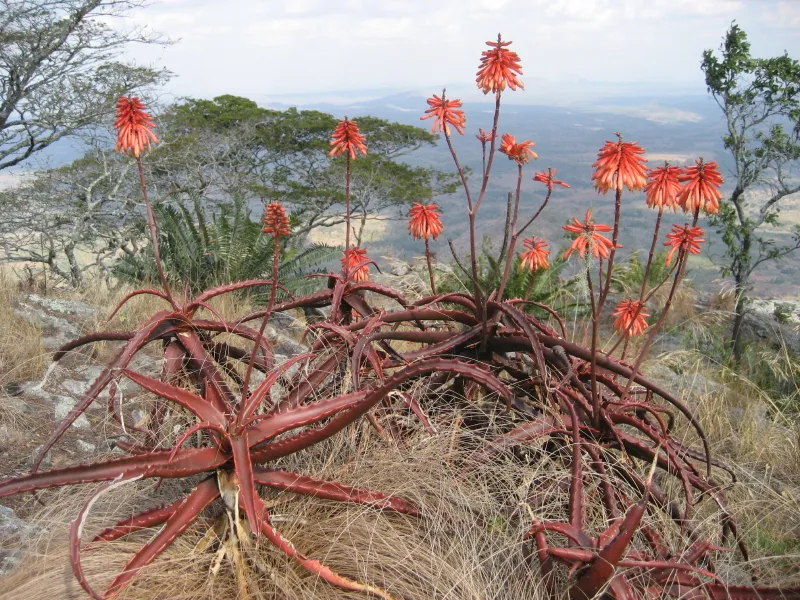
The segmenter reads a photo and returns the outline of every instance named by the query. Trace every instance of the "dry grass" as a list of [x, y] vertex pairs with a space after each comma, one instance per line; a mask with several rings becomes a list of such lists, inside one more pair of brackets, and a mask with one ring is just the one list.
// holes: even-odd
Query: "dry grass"
[[26, 320], [15, 315], [14, 308], [20, 293], [18, 283], [3, 270], [0, 270], [0, 385], [16, 381], [25, 381], [35, 379], [41, 376], [45, 369], [47, 358], [41, 342], [41, 329]]
[[[390, 447], [362, 425], [298, 459], [286, 461], [284, 468], [406, 497], [424, 507], [421, 518], [296, 496], [288, 493], [265, 493], [275, 526], [303, 552], [345, 575], [383, 588], [399, 599], [544, 598], [535, 570], [526, 565], [519, 541], [529, 522], [526, 509], [508, 509], [524, 498], [530, 482], [536, 479], [554, 480], [533, 467], [513, 472], [499, 461], [460, 472], [455, 463], [470, 460], [468, 451], [452, 451], [448, 430], [435, 437], [421, 436], [406, 450]], [[199, 545], [209, 526], [197, 525], [136, 578], [136, 583], [119, 596], [129, 600], [159, 598], [202, 600], [216, 598], [346, 599], [366, 597], [330, 586], [290, 562], [265, 541], [257, 548], [249, 542], [238, 545], [247, 569], [240, 570], [228, 554], [215, 577], [210, 572], [219, 555], [219, 544]], [[66, 524], [76, 513], [86, 492], [59, 491], [51, 494], [50, 505], [37, 516], [44, 533], [32, 543], [33, 559], [5, 581], [0, 599], [84, 598], [66, 563]], [[94, 585], [101, 589], [115, 569], [120, 569], [139, 543], [147, 540], [149, 533], [106, 545], [99, 551], [84, 553], [84, 569]], [[152, 485], [130, 485], [99, 501], [87, 525], [87, 538], [128, 512], [137, 501], [147, 497]]]
[[[762, 575], [765, 582], [783, 586], [800, 585], [800, 456], [800, 425], [794, 416], [782, 412], [771, 398], [751, 382], [722, 365], [709, 363], [708, 357], [694, 352], [678, 352], [660, 357], [661, 365], [668, 364], [682, 373], [682, 397], [695, 411], [709, 438], [713, 454], [733, 469], [739, 481], [725, 490], [729, 509], [739, 525], [740, 533], [751, 549], [753, 564]], [[725, 475], [719, 475], [718, 481], [729, 481]]]

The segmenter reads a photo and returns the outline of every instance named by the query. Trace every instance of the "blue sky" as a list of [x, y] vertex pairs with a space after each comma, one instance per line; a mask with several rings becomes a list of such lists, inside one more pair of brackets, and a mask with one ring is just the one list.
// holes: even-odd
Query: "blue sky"
[[483, 44], [501, 31], [521, 57], [527, 94], [520, 94], [516, 102], [539, 101], [549, 93], [548, 83], [561, 93], [565, 82], [636, 82], [652, 89], [705, 91], [699, 65], [702, 49], [718, 47], [725, 31], [734, 18], [748, 34], [756, 56], [774, 56], [785, 51], [800, 59], [800, 0], [224, 0], [155, 0], [149, 7], [136, 11], [126, 24], [146, 25], [179, 41], [168, 48], [136, 47], [129, 52], [136, 60], [169, 68], [176, 76], [167, 87], [170, 94], [207, 97], [229, 92], [264, 101], [288, 101], [310, 95], [320, 100], [372, 94], [374, 90], [413, 90], [429, 95], [446, 85], [467, 100], [480, 96], [472, 84]]

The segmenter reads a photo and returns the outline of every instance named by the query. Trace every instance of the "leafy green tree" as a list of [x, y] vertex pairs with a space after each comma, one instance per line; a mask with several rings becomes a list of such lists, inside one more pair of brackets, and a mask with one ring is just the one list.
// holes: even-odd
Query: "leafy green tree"
[[722, 110], [728, 130], [722, 141], [731, 156], [735, 187], [728, 201], [721, 203], [719, 214], [711, 218], [727, 248], [721, 268], [722, 275], [733, 277], [737, 299], [731, 339], [733, 356], [738, 359], [742, 354], [742, 330], [748, 295], [752, 288], [750, 277], [763, 263], [780, 259], [800, 248], [800, 227], [796, 227], [790, 240], [777, 240], [772, 229], [779, 225], [780, 204], [788, 197], [800, 191], [797, 175], [800, 162], [800, 63], [786, 55], [765, 59], [752, 57], [746, 34], [734, 22], [724, 36], [719, 58], [711, 49], [703, 53], [702, 66], [709, 92]]
[[[175, 196], [206, 192], [213, 187], [216, 169], [223, 167], [229, 184], [234, 173], [239, 193], [262, 202], [278, 200], [288, 204], [299, 220], [297, 242], [315, 228], [344, 224], [342, 158], [329, 158], [330, 138], [338, 120], [325, 112], [292, 108], [282, 111], [261, 108], [248, 99], [226, 95], [209, 100], [189, 100], [170, 108], [161, 120], [165, 144], [151, 156], [159, 165], [156, 172], [166, 176], [170, 182], [161, 188]], [[369, 156], [353, 163], [352, 184], [352, 209], [357, 224], [356, 239], [360, 241], [367, 219], [392, 218], [402, 215], [411, 203], [427, 201], [438, 194], [449, 193], [455, 189], [455, 176], [432, 168], [412, 166], [404, 159], [423, 146], [435, 146], [438, 137], [425, 129], [367, 116], [354, 118], [367, 138]], [[189, 151], [206, 157], [192, 164], [205, 166], [188, 174], [184, 168]], [[169, 163], [173, 157], [181, 164]]]
[[60, 139], [87, 128], [95, 127], [113, 114], [115, 101], [121, 95], [165, 79], [167, 73], [120, 62], [115, 60], [127, 44], [159, 42], [159, 38], [139, 29], [124, 31], [111, 27], [104, 22], [109, 17], [122, 17], [143, 3], [137, 0], [0, 0], [0, 170], [16, 165]]

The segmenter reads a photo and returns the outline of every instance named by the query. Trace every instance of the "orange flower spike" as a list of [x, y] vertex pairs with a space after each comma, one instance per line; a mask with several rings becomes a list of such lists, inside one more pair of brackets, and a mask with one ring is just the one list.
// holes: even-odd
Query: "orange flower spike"
[[342, 265], [350, 274], [352, 281], [363, 281], [369, 279], [369, 264], [364, 264], [356, 270], [352, 271], [357, 265], [369, 259], [365, 249], [356, 247], [352, 247], [343, 253], [341, 260]]
[[648, 325], [646, 318], [650, 316], [643, 303], [638, 300], [629, 300], [619, 302], [612, 316], [617, 317], [614, 322], [613, 326], [619, 335], [625, 337], [639, 336], [647, 329]]
[[444, 89], [441, 97], [434, 95], [426, 101], [430, 107], [419, 120], [425, 120], [431, 118], [436, 117], [431, 128], [431, 133], [436, 133], [437, 130], [444, 133], [449, 137], [450, 131], [449, 125], [452, 125], [460, 135], [464, 135], [465, 118], [464, 111], [459, 109], [463, 106], [459, 99], [449, 100], [445, 98]]
[[479, 129], [479, 133], [475, 137], [483, 144], [491, 142], [494, 138], [494, 134], [491, 132], [487, 132], [482, 129]]
[[670, 267], [674, 254], [679, 250], [688, 252], [695, 255], [700, 253], [700, 244], [704, 243], [704, 232], [702, 228], [698, 226], [693, 227], [686, 224], [682, 226], [678, 224], [674, 224], [671, 232], [667, 234], [667, 240], [663, 246], [672, 246], [666, 258], [666, 265]]
[[438, 211], [438, 205], [434, 204], [426, 205], [419, 203], [414, 203], [409, 212], [409, 220], [408, 229], [414, 239], [426, 239], [432, 236], [435, 241], [443, 230], [443, 226]]
[[524, 85], [516, 76], [522, 74], [520, 59], [516, 52], [505, 49], [513, 42], [509, 41], [503, 42], [499, 33], [497, 42], [487, 41], [486, 45], [491, 48], [482, 52], [481, 60], [476, 79], [477, 86], [485, 93], [503, 91], [507, 86], [512, 90], [519, 88], [524, 89]]
[[158, 139], [153, 132], [154, 126], [153, 118], [145, 111], [145, 107], [137, 97], [123, 97], [118, 98], [116, 119], [114, 127], [117, 131], [116, 152], [126, 154], [130, 151], [137, 159], [145, 148], [149, 150], [152, 143], [158, 143]]
[[679, 204], [677, 199], [682, 190], [679, 180], [683, 172], [682, 168], [675, 166], [670, 166], [666, 161], [664, 166], [658, 167], [650, 170], [648, 176], [648, 181], [645, 187], [646, 199], [647, 205], [652, 208], [664, 209], [669, 207], [676, 213]]
[[278, 202], [271, 202], [266, 206], [263, 219], [264, 225], [261, 232], [278, 237], [291, 235], [290, 222], [282, 203]]
[[500, 152], [506, 154], [510, 160], [514, 160], [519, 166], [528, 162], [532, 156], [534, 160], [538, 159], [538, 155], [530, 148], [536, 144], [529, 140], [523, 142], [517, 143], [514, 136], [507, 133], [502, 135]]
[[525, 238], [522, 243], [527, 250], [520, 254], [522, 268], [526, 268], [532, 271], [549, 268], [548, 258], [550, 251], [547, 243], [542, 239], [534, 236], [531, 238]]
[[607, 141], [598, 153], [598, 160], [591, 165], [596, 169], [592, 177], [594, 185], [598, 192], [604, 194], [611, 190], [621, 189], [624, 184], [630, 191], [640, 190], [645, 187], [647, 173], [645, 164], [646, 160], [641, 156], [646, 151], [635, 142], [623, 142], [621, 135], [617, 133], [618, 142]]
[[555, 185], [559, 185], [569, 189], [569, 185], [562, 181], [555, 179], [556, 169], [548, 169], [547, 173], [543, 171], [535, 174], [533, 178], [534, 181], [542, 183], [546, 185], [551, 192], [554, 186]]
[[[591, 208], [586, 213], [584, 223], [579, 222], [575, 217], [572, 224], [563, 226], [564, 230], [578, 235], [564, 254], [562, 258], [567, 259], [573, 251], [578, 251], [580, 257], [584, 257], [587, 249], [592, 253], [595, 258], [607, 258], [614, 243], [599, 233], [604, 232], [609, 232], [614, 229], [607, 225], [594, 223], [591, 219]], [[622, 247], [618, 245], [617, 248]]]
[[696, 165], [687, 167], [683, 175], [679, 176], [679, 181], [686, 184], [678, 197], [678, 202], [685, 211], [691, 213], [702, 210], [709, 214], [717, 214], [719, 210], [719, 205], [722, 195], [719, 189], [723, 182], [717, 163], [713, 161], [706, 163], [701, 158], [696, 161]]
[[349, 153], [351, 160], [355, 160], [357, 151], [366, 157], [367, 153], [367, 149], [364, 136], [360, 134], [356, 122], [346, 118], [340, 121], [334, 131], [330, 144], [334, 148], [329, 152], [329, 156], [338, 156], [346, 152]]

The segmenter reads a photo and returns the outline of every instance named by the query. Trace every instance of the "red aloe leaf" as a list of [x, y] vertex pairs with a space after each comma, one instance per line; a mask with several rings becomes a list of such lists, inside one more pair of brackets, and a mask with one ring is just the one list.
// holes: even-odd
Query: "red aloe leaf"
[[126, 565], [122, 572], [114, 578], [107, 588], [106, 596], [112, 597], [121, 591], [140, 569], [149, 564], [173, 542], [175, 538], [194, 522], [199, 514], [214, 500], [219, 497], [219, 491], [215, 479], [211, 478], [200, 483], [181, 503], [167, 520], [163, 527], [153, 539], [142, 547]]
[[617, 565], [624, 555], [646, 511], [646, 501], [648, 493], [643, 498], [629, 509], [620, 527], [619, 533], [599, 551], [598, 555], [586, 571], [569, 590], [569, 596], [571, 600], [590, 600], [596, 596], [604, 586], [608, 584], [614, 576]]
[[159, 525], [165, 522], [177, 509], [183, 501], [183, 497], [179, 500], [164, 506], [160, 506], [144, 511], [120, 521], [113, 526], [105, 529], [93, 538], [92, 543], [114, 541], [134, 532]]
[[54, 353], [53, 360], [57, 362], [69, 352], [84, 345], [101, 341], [127, 341], [135, 336], [135, 332], [98, 332], [82, 336], [63, 345]]
[[524, 442], [529, 441], [557, 432], [566, 432], [563, 429], [557, 426], [555, 420], [551, 415], [547, 417], [537, 418], [524, 422], [505, 433], [499, 436], [487, 444], [488, 447], [480, 452], [474, 460], [479, 464], [486, 461], [499, 452]]
[[241, 427], [247, 424], [255, 411], [261, 403], [266, 397], [272, 387], [282, 375], [294, 365], [302, 361], [313, 357], [313, 353], [304, 353], [290, 358], [269, 373], [261, 383], [254, 389], [252, 393], [244, 403], [238, 414], [236, 424]]
[[[210, 430], [214, 431], [220, 435], [220, 440], [225, 440], [228, 436], [228, 432], [223, 428], [208, 422], [200, 422], [202, 423], [197, 423], [186, 430], [174, 444], [170, 458], [171, 458], [178, 452], [185, 441], [194, 434], [202, 430]], [[217, 443], [218, 448], [222, 446]]]
[[[708, 439], [702, 427], [688, 407], [665, 389], [627, 367], [601, 353], [596, 354], [596, 363], [598, 367], [624, 377], [633, 377], [633, 381], [649, 390], [677, 408], [690, 422], [700, 438], [704, 448], [706, 467], [706, 476], [711, 477], [712, 459]], [[543, 344], [551, 349], [556, 346], [561, 346], [567, 354], [591, 363], [591, 350], [574, 343], [552, 336], [542, 334], [537, 337]], [[505, 351], [519, 349], [532, 348], [529, 341], [518, 338], [500, 338], [496, 337], [489, 340], [491, 346], [495, 349]]]
[[123, 306], [131, 299], [139, 295], [152, 295], [163, 299], [169, 303], [176, 312], [180, 309], [171, 298], [164, 292], [157, 289], [147, 288], [149, 289], [141, 289], [135, 290], [126, 295], [117, 305], [112, 312], [107, 318], [109, 322]]
[[0, 497], [55, 487], [111, 480], [121, 475], [127, 478], [139, 476], [146, 478], [162, 477], [167, 478], [187, 477], [205, 471], [215, 469], [230, 460], [230, 454], [220, 452], [218, 448], [209, 447], [197, 449], [181, 449], [171, 461], [169, 450], [82, 465], [77, 465], [64, 468], [7, 479], [0, 483]]
[[453, 359], [430, 359], [414, 363], [397, 372], [378, 388], [370, 392], [365, 399], [349, 410], [334, 417], [324, 426], [304, 432], [292, 438], [271, 444], [266, 448], [258, 448], [254, 456], [254, 462], [261, 463], [302, 449], [338, 433], [348, 425], [364, 415], [394, 390], [407, 381], [421, 375], [439, 371], [457, 374], [475, 381], [501, 397], [509, 405], [513, 399], [513, 394], [503, 382], [489, 372], [474, 365]]
[[543, 380], [546, 395], [549, 401], [551, 393], [549, 388], [546, 384], [547, 380], [547, 370], [543, 354], [542, 345], [537, 333], [533, 328], [529, 320], [527, 315], [511, 304], [504, 303], [490, 302], [489, 305], [507, 314], [523, 331], [530, 341], [534, 354], [536, 360], [538, 373]]
[[[477, 338], [481, 331], [481, 326], [477, 325], [460, 333], [452, 333], [446, 338], [421, 349], [408, 352], [401, 354], [403, 360], [409, 362], [425, 358], [446, 354], [454, 350], [459, 347], [467, 345]], [[444, 332], [408, 332], [417, 334], [419, 339], [431, 338], [434, 336], [426, 336], [418, 334], [443, 333]]]
[[158, 380], [123, 368], [122, 373], [139, 386], [165, 399], [175, 402], [190, 411], [202, 421], [212, 424], [220, 428], [224, 429], [227, 424], [227, 420], [224, 414], [217, 409], [213, 404], [206, 399], [180, 387], [165, 383]]
[[[386, 600], [395, 600], [389, 593], [375, 586], [355, 581], [336, 573], [318, 560], [310, 559], [297, 549], [292, 542], [280, 533], [270, 522], [268, 513], [261, 499], [257, 497], [257, 507], [263, 517], [261, 521], [261, 532], [281, 551], [311, 573], [321, 578], [331, 584], [346, 590], [370, 593]], [[240, 495], [240, 504], [242, 499]]]
[[321, 365], [314, 367], [309, 374], [299, 372], [295, 377], [292, 383], [297, 382], [294, 386], [290, 387], [286, 396], [280, 401], [276, 403], [271, 412], [279, 412], [289, 408], [295, 407], [305, 401], [326, 378], [336, 371], [342, 359], [342, 355], [341, 351], [337, 349], [323, 361]]
[[403, 295], [390, 287], [373, 282], [358, 282], [350, 285], [349, 290], [350, 292], [354, 292], [358, 290], [365, 290], [394, 299], [402, 306], [405, 308], [408, 304]]
[[141, 348], [154, 339], [160, 336], [165, 325], [169, 324], [172, 319], [180, 316], [176, 313], [161, 311], [155, 315], [141, 328], [134, 335], [94, 381], [80, 400], [74, 405], [65, 418], [61, 420], [41, 447], [30, 472], [36, 472], [47, 453], [75, 421], [89, 406], [114, 377], [114, 371], [126, 367]]
[[[217, 296], [251, 287], [262, 286], [273, 286], [273, 280], [258, 279], [256, 280], [248, 280], [215, 287], [202, 293], [191, 301], [188, 305], [186, 311], [190, 312], [202, 303], [207, 301]], [[290, 292], [282, 285], [276, 284], [277, 288], [285, 292], [290, 298], [294, 298]]]
[[570, 521], [573, 527], [580, 530], [584, 530], [585, 514], [583, 503], [583, 467], [581, 449], [581, 444], [580, 425], [575, 407], [572, 403], [567, 403], [571, 418], [572, 431], [571, 432], [573, 441], [572, 448], [572, 469], [569, 499]]
[[251, 446], [255, 446], [290, 430], [309, 425], [329, 417], [344, 410], [352, 408], [367, 397], [367, 391], [361, 391], [344, 395], [328, 398], [315, 402], [294, 407], [281, 412], [276, 412], [264, 415], [260, 422], [249, 427], [249, 434]]
[[254, 467], [254, 480], [258, 484], [292, 492], [336, 501], [356, 503], [416, 516], [420, 514], [419, 509], [409, 502], [401, 498], [389, 496], [378, 492], [352, 487], [336, 482], [331, 482], [317, 479], [291, 472], [260, 467]]
[[207, 351], [200, 337], [193, 331], [181, 332], [179, 338], [180, 343], [189, 353], [192, 366], [202, 375], [207, 387], [205, 395], [210, 403], [221, 413], [229, 412], [237, 400], [227, 384], [224, 377], [214, 365], [214, 361]]
[[[301, 298], [277, 304], [273, 309], [273, 313], [286, 311], [294, 308], [311, 307], [321, 307], [329, 305], [333, 294], [333, 290], [326, 287], [325, 289], [309, 294]], [[242, 323], [257, 319], [263, 318], [267, 310], [261, 310], [250, 313], [237, 322]]]
[[447, 302], [461, 305], [475, 313], [477, 313], [477, 308], [473, 298], [467, 294], [459, 292], [450, 293], [427, 297], [412, 303], [411, 306], [418, 307], [425, 306], [430, 304]]
[[255, 484], [248, 437], [246, 433], [240, 436], [230, 436], [230, 442], [233, 455], [234, 469], [239, 485], [239, 500], [243, 507], [252, 531], [259, 535], [261, 528], [261, 512], [257, 508], [256, 499], [258, 495]]

